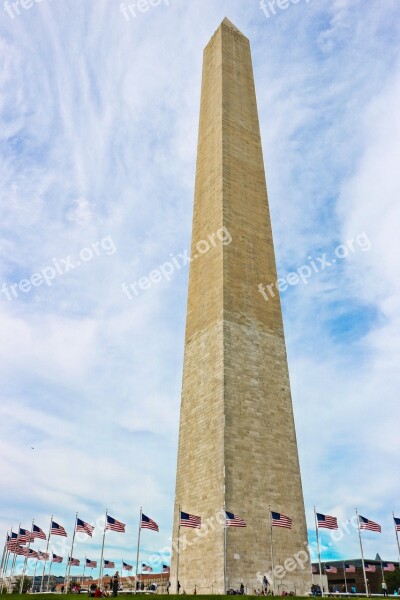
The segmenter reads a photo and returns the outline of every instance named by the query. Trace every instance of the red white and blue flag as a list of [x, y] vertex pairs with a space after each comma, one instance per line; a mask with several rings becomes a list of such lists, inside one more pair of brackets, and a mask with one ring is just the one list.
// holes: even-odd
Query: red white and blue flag
[[118, 532], [122, 532], [125, 533], [125, 524], [112, 517], [108, 515], [107, 514], [106, 530], [110, 530]]
[[115, 568], [115, 563], [113, 561], [105, 560], [104, 561], [104, 567], [113, 568]]
[[399, 532], [400, 530], [400, 518], [394, 517], [393, 516], [394, 520], [395, 526], [397, 532]]
[[30, 536], [31, 535], [29, 530], [19, 527], [18, 539], [18, 543], [22, 545], [28, 543]]
[[97, 561], [89, 560], [91, 559], [86, 558], [86, 567], [91, 568], [97, 568]]
[[21, 553], [25, 556], [27, 556], [33, 558], [39, 558], [38, 553], [32, 549], [27, 547], [21, 549], [24, 551]]
[[320, 513], [316, 513], [317, 520], [317, 524], [318, 528], [337, 529], [338, 529], [338, 525], [337, 518], [329, 515], [325, 515]]
[[359, 516], [360, 529], [372, 531], [381, 533], [381, 526], [378, 524], [360, 515]]
[[182, 512], [181, 510], [180, 515], [180, 526], [184, 527], [195, 528], [201, 528], [201, 517], [189, 514], [190, 513]]
[[130, 571], [134, 570], [133, 569], [133, 566], [128, 564], [124, 562], [122, 564], [123, 566], [123, 570]]
[[158, 532], [159, 528], [156, 522], [147, 516], [143, 514], [142, 513], [141, 520], [141, 528], [144, 529], [149, 529]]
[[49, 560], [49, 553], [41, 552], [39, 549], [37, 553], [38, 555], [38, 559], [41, 560], [45, 560], [45, 561]]
[[356, 571], [356, 569], [354, 565], [349, 564], [345, 564], [345, 572], [348, 573], [355, 573]]
[[169, 573], [170, 571], [170, 566], [163, 564], [162, 567], [162, 572], [165, 573]]
[[395, 571], [395, 565], [392, 563], [383, 562], [382, 564], [383, 568], [383, 571], [388, 571], [392, 572]]
[[10, 537], [8, 534], [7, 539], [7, 541], [6, 546], [8, 550], [12, 550], [17, 546], [18, 542], [18, 534], [14, 532], [12, 532]]
[[71, 566], [80, 566], [80, 562], [79, 560], [72, 557], [68, 557], [68, 564]]
[[36, 538], [46, 540], [46, 536], [44, 532], [41, 528], [34, 524], [32, 529], [32, 533], [31, 534], [30, 539], [33, 540]]
[[142, 564], [142, 572], [153, 572], [153, 570], [151, 566], [144, 564]]
[[325, 565], [325, 572], [331, 574], [337, 573], [337, 568], [331, 565]]
[[376, 566], [371, 564], [365, 563], [365, 571], [368, 572], [376, 572]]
[[271, 512], [272, 526], [276, 526], [291, 529], [292, 523], [292, 519], [280, 513], [279, 513], [272, 511]]
[[78, 518], [77, 517], [76, 527], [76, 531], [83, 532], [92, 537], [93, 529], [94, 531], [94, 526], [91, 525]]
[[225, 510], [226, 520], [226, 526], [239, 527], [246, 527], [246, 522], [242, 519], [233, 513], [226, 511]]
[[55, 563], [62, 563], [63, 561], [63, 557], [57, 555], [53, 553], [52, 556], [52, 562]]
[[67, 534], [64, 528], [59, 524], [54, 521], [52, 521], [51, 526], [51, 535], [56, 535], [63, 536], [67, 537]]

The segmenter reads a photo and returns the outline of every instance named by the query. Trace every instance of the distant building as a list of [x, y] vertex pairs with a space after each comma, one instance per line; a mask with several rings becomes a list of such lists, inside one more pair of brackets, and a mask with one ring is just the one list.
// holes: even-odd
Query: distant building
[[[365, 593], [365, 587], [362, 563], [362, 559], [348, 559], [337, 561], [326, 561], [322, 563], [323, 587], [327, 579], [329, 591], [333, 592], [337, 591], [341, 592], [345, 590], [347, 583], [347, 591], [351, 592], [351, 587], [355, 587], [357, 592], [361, 593]], [[367, 571], [366, 575], [370, 588], [370, 592], [373, 594], [381, 593], [381, 585], [384, 577], [388, 573], [382, 571], [382, 562], [378, 560], [365, 559], [365, 564], [375, 568], [375, 571]], [[319, 565], [317, 561], [311, 564], [317, 572], [313, 574], [313, 583], [319, 585]], [[355, 573], [344, 573], [344, 565], [351, 565], [355, 567]], [[325, 565], [336, 568], [338, 572], [334, 573], [325, 571]], [[399, 562], [393, 561], [383, 561], [394, 565], [397, 570], [399, 567]]]

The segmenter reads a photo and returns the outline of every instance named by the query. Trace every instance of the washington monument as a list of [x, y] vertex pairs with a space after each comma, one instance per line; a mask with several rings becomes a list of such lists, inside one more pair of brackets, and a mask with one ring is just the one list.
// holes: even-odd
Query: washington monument
[[[306, 546], [307, 532], [280, 301], [278, 294], [266, 301], [258, 289], [259, 283], [276, 283], [277, 277], [249, 40], [225, 18], [204, 51], [200, 118], [185, 345], [174, 520], [171, 580], [174, 591], [177, 575], [182, 591], [221, 594], [229, 588], [238, 589], [242, 582], [249, 593], [261, 588], [262, 575], [272, 569], [270, 509], [292, 518], [292, 529], [272, 527], [274, 567], [281, 569], [275, 580], [276, 592], [293, 591], [299, 595], [310, 591], [311, 578]], [[195, 245], [221, 229], [229, 231], [231, 243], [217, 245], [199, 257]], [[202, 517], [202, 529], [179, 528], [180, 511]], [[224, 509], [246, 520], [246, 527], [225, 529], [221, 515]], [[178, 556], [178, 530], [180, 535]]]

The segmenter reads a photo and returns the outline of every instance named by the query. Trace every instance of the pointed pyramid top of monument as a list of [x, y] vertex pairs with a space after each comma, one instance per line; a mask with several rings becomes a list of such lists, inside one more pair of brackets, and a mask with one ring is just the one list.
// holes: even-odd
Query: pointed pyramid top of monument
[[243, 33], [226, 17], [222, 20], [221, 26], [223, 25], [227, 26], [232, 29], [237, 33], [245, 37]]

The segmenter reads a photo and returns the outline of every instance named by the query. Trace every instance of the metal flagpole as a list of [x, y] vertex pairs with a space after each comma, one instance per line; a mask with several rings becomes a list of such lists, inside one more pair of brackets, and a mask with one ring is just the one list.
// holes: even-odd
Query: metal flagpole
[[344, 578], [345, 584], [345, 589], [347, 595], [348, 592], [347, 582], [346, 571], [346, 567], [344, 561], [343, 563]]
[[76, 531], [77, 523], [78, 513], [76, 513], [75, 525], [74, 528], [72, 542], [70, 556], [71, 561], [67, 561], [67, 573], [68, 571], [66, 586], [66, 588], [68, 591], [70, 578], [71, 562], [73, 556], [74, 544]]
[[3, 574], [4, 565], [7, 547], [7, 542], [9, 534], [7, 530], [4, 546], [2, 556], [0, 571], [0, 579], [2, 578]]
[[139, 523], [138, 534], [137, 550], [136, 565], [135, 590], [135, 594], [137, 593], [138, 577], [138, 567], [139, 561], [140, 541], [141, 530], [142, 518], [142, 506], [140, 509]]
[[322, 578], [321, 554], [320, 552], [319, 533], [315, 505], [314, 508], [314, 513], [315, 521], [316, 535], [318, 554], [319, 568], [320, 582], [321, 594], [324, 595], [324, 590]]
[[383, 566], [383, 562], [381, 558], [380, 562], [381, 566], [382, 579], [385, 583], [385, 578]]
[[0, 588], [0, 592], [2, 595], [4, 586], [7, 582], [7, 576], [8, 566], [10, 555], [10, 551], [11, 550], [7, 549], [6, 562], [2, 580]]
[[84, 583], [85, 572], [86, 568], [86, 557], [85, 555], [84, 562], [84, 567], [82, 579], [82, 583]]
[[103, 576], [103, 564], [104, 546], [107, 523], [108, 509], [106, 509], [105, 518], [105, 522], [104, 527], [102, 544], [101, 557], [100, 564], [99, 581], [99, 585], [100, 589], [102, 588]]
[[53, 561], [53, 552], [51, 552], [51, 557], [49, 557], [49, 564], [50, 562], [49, 568], [48, 579], [47, 584], [46, 591], [49, 592], [49, 588], [50, 582], [51, 573]]
[[3, 592], [3, 588], [6, 582], [7, 573], [8, 567], [9, 558], [10, 554], [10, 550], [7, 548], [6, 554], [6, 558], [4, 570], [2, 576], [2, 578], [0, 588], [0, 594], [4, 593]]
[[393, 518], [395, 530], [396, 539], [398, 548], [399, 560], [399, 568], [400, 566], [400, 544], [398, 534], [398, 532], [395, 519], [394, 512], [393, 513]]
[[224, 505], [224, 519], [225, 517], [224, 526], [224, 594], [228, 593], [227, 592], [227, 534], [226, 513], [226, 508]]
[[[36, 573], [38, 563], [39, 559], [39, 553], [36, 560], [36, 562], [34, 572], [32, 583], [32, 587], [31, 592], [34, 592], [35, 585]], [[37, 551], [39, 552], [39, 550]]]
[[33, 532], [34, 520], [33, 518], [32, 523], [31, 530], [28, 542], [27, 553], [25, 557], [23, 571], [21, 579], [20, 588], [20, 592], [18, 593], [22, 594], [23, 586], [25, 578], [26, 569], [28, 557], [30, 549], [31, 540]]
[[[0, 595], [3, 591], [3, 589], [6, 579], [8, 567], [9, 558], [10, 554], [10, 550], [7, 546], [8, 537], [8, 533], [7, 532], [5, 548], [6, 550], [5, 563], [3, 567], [1, 583], [0, 590]], [[13, 531], [12, 526], [10, 531], [9, 538], [11, 542], [12, 540], [12, 535]]]
[[363, 570], [365, 589], [365, 593], [367, 597], [368, 595], [368, 589], [366, 573], [365, 569], [365, 565], [363, 549], [362, 542], [361, 534], [359, 517], [357, 508], [356, 507], [356, 512], [358, 527], [359, 538], [361, 554]]
[[45, 570], [47, 560], [46, 558], [48, 551], [51, 534], [52, 523], [53, 519], [53, 515], [52, 514], [50, 521], [49, 533], [48, 535], [46, 548], [45, 555], [44, 563], [41, 580], [40, 588], [40, 592], [44, 591], [43, 590], [43, 586]]
[[[14, 570], [16, 561], [17, 554], [16, 553], [16, 548], [14, 548], [14, 554], [12, 562], [9, 580], [8, 590], [12, 591], [12, 579], [14, 574]], [[16, 544], [18, 545], [19, 537], [19, 533], [21, 525], [21, 523], [20, 523], [18, 528], [18, 532], [16, 540]]]
[[270, 541], [271, 557], [272, 571], [271, 569], [272, 575], [272, 581], [273, 593], [275, 596], [275, 584], [274, 563], [274, 558], [273, 545], [272, 524], [272, 516], [271, 507], [269, 504], [269, 509], [270, 529]]
[[66, 585], [67, 583], [67, 577], [69, 562], [71, 558], [71, 557], [67, 552], [67, 560], [65, 573], [64, 580], [64, 592], [62, 593], [68, 593], [68, 586]]
[[180, 542], [180, 537], [181, 517], [181, 507], [179, 504], [178, 509], [178, 533], [177, 554], [177, 562], [176, 583], [176, 588], [177, 594], [179, 594], [179, 590], [178, 586], [179, 582], [179, 568], [180, 548], [179, 549]]

